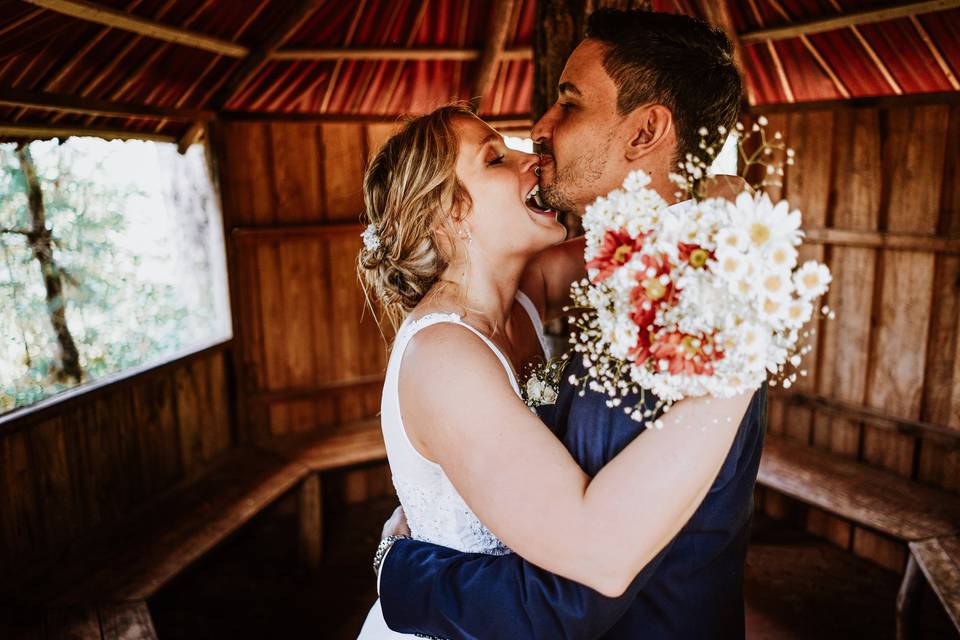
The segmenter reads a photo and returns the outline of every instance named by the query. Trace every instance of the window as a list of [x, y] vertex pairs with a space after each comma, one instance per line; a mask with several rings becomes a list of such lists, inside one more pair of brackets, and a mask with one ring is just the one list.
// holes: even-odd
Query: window
[[65, 390], [139, 367], [155, 364], [230, 338], [230, 318], [221, 216], [201, 145], [194, 145], [185, 156], [177, 153], [176, 145], [141, 141], [111, 142], [95, 138], [70, 138], [66, 142], [44, 141], [23, 146], [0, 143], [0, 413], [39, 402]]

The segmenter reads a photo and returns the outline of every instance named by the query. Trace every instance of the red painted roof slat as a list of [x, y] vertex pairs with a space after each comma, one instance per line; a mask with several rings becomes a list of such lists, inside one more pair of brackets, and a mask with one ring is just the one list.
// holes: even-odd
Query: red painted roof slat
[[[0, 2], [0, 87], [30, 89], [137, 104], [202, 108], [241, 61], [197, 48], [170, 43], [87, 22], [18, 2]], [[245, 88], [225, 105], [229, 110], [304, 114], [319, 113], [329, 93], [326, 114], [389, 115], [427, 110], [452, 99], [470, 99], [477, 61], [298, 61], [265, 62]], [[493, 0], [369, 0], [323, 2], [286, 41], [284, 47], [453, 47], [482, 48], [487, 37]], [[109, 8], [130, 10], [134, 15], [255, 47], [283, 22], [291, 0], [96, 0]], [[951, 91], [949, 80], [910, 20], [900, 19], [860, 26], [859, 31], [905, 93]], [[894, 90], [851, 28], [810, 35], [809, 40], [853, 97], [893, 94]], [[838, 11], [859, 11], [888, 3], [869, 0], [752, 0], [761, 14], [759, 22], [748, 1], [725, 0], [739, 32], [838, 15]], [[800, 39], [779, 40], [774, 46], [797, 102], [840, 98], [838, 88]], [[484, 115], [522, 116], [530, 111], [534, 67], [529, 59], [502, 62], [480, 107]], [[107, 118], [3, 107], [0, 111], [2, 121], [81, 123], [181, 134], [189, 123]], [[759, 105], [786, 102], [787, 96], [766, 42], [743, 46], [746, 78]], [[956, 77], [960, 77], [960, 9], [917, 17]], [[508, 47], [531, 46], [535, 33], [537, 0], [518, 0], [508, 31]], [[653, 0], [655, 9], [697, 15], [697, 3], [692, 0]], [[353, 23], [357, 28], [349, 43], [345, 40]]]

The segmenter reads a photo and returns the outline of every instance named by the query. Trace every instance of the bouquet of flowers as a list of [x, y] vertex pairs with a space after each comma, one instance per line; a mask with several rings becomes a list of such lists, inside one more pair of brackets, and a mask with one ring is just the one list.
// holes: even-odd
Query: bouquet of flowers
[[[587, 372], [584, 378], [570, 380], [609, 395], [608, 406], [620, 406], [625, 395], [640, 393], [640, 403], [623, 409], [636, 420], [653, 418], [681, 398], [699, 396], [729, 397], [761, 386], [769, 377], [789, 388], [797, 373], [787, 374], [787, 364], [797, 367], [808, 347], [800, 347], [802, 327], [813, 317], [815, 300], [826, 291], [832, 277], [826, 266], [812, 260], [798, 266], [801, 215], [782, 200], [775, 203], [763, 191], [740, 193], [733, 202], [718, 197], [691, 201], [687, 207], [672, 207], [649, 185], [650, 177], [639, 171], [629, 175], [621, 187], [588, 206], [584, 218], [588, 278], [572, 285], [573, 351], [582, 355]], [[705, 176], [703, 164], [689, 156], [674, 181], [687, 190]], [[656, 395], [655, 409], [646, 408], [645, 392]], [[782, 175], [782, 165], [765, 173]]]

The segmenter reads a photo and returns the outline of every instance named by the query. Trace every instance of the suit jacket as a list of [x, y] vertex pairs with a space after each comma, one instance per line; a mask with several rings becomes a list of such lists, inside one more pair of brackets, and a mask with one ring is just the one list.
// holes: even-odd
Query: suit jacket
[[[744, 631], [743, 574], [753, 507], [753, 493], [766, 426], [767, 394], [765, 386], [754, 395], [721, 470], [699, 508], [677, 536], [641, 572], [622, 596], [610, 599], [581, 584], [552, 574], [514, 555], [496, 556], [463, 553], [421, 541], [399, 540], [385, 558], [380, 577], [381, 606], [388, 626], [395, 631], [447, 638], [534, 638], [538, 639], [597, 638], [691, 639], [743, 639]], [[646, 428], [626, 415], [622, 408], [607, 408], [604, 395], [587, 390], [584, 396], [564, 378], [556, 404], [541, 411], [541, 417], [563, 442], [587, 474], [593, 476]]]

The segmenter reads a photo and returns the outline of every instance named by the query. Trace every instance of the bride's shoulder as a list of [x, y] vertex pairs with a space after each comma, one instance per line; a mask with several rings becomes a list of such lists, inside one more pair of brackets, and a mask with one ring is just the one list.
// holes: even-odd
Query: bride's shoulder
[[445, 317], [434, 313], [417, 318], [412, 318], [409, 329], [414, 334], [409, 337], [403, 356], [404, 373], [416, 375], [417, 370], [428, 374], [434, 379], [445, 372], [452, 373], [462, 373], [467, 370], [475, 372], [489, 366], [495, 371], [499, 364], [497, 358], [480, 336], [463, 323], [455, 313]]

